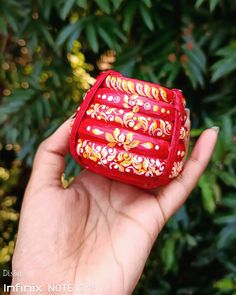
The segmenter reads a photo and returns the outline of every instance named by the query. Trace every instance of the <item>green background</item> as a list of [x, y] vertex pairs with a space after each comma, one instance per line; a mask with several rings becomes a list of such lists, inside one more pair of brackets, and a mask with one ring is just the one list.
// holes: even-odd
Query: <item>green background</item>
[[[17, 231], [20, 207], [25, 186], [29, 177], [34, 153], [39, 143], [50, 134], [68, 117], [74, 112], [86, 90], [90, 87], [99, 71], [112, 68], [130, 76], [159, 83], [165, 86], [182, 89], [186, 97], [188, 106], [191, 110], [192, 129], [191, 134], [191, 148], [203, 129], [215, 125], [220, 126], [220, 135], [213, 158], [207, 170], [185, 206], [170, 220], [160, 236], [151, 254], [142, 277], [134, 294], [236, 294], [236, 123], [236, 1], [232, 0], [168, 0], [164, 1], [152, 0], [60, 0], [22, 1], [9, 0], [0, 2], [0, 269], [10, 269], [10, 263]], [[64, 182], [80, 169], [68, 155], [68, 162]]]

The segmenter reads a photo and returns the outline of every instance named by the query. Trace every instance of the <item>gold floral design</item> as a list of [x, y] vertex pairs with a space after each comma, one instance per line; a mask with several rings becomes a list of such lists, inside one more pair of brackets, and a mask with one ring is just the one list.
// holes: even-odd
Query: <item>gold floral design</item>
[[116, 156], [116, 150], [114, 149], [109, 149], [99, 146], [95, 146], [95, 144], [90, 145], [92, 144], [87, 140], [83, 141], [80, 138], [78, 141], [77, 147], [77, 151], [78, 155], [84, 158], [87, 158], [95, 162], [98, 162], [99, 160], [99, 164], [103, 164], [103, 165], [107, 164], [108, 161], [112, 161]]
[[151, 149], [155, 146], [150, 142], [146, 142], [141, 144], [139, 144], [147, 149]]
[[[147, 117], [143, 116], [137, 114], [132, 111], [125, 113], [124, 110], [113, 107], [111, 108], [108, 106], [97, 103], [95, 105], [91, 105], [89, 109], [87, 110], [86, 114], [90, 116], [99, 120], [103, 120], [106, 122], [113, 121], [118, 123], [122, 126], [124, 126], [128, 128], [132, 128], [134, 130], [143, 130], [144, 132], [148, 132], [149, 135], [156, 136], [160, 137], [171, 136], [172, 127], [171, 122], [160, 119], [157, 121], [153, 119], [149, 118], [149, 122]], [[180, 133], [180, 139], [184, 138], [185, 134], [185, 130], [183, 126]]]
[[180, 130], [180, 139], [184, 140], [188, 134], [188, 131], [186, 130], [184, 126], [182, 126]]
[[104, 132], [96, 128], [94, 128], [93, 130], [92, 128], [92, 133], [96, 135], [100, 135], [104, 133]]
[[[155, 147], [154, 146], [153, 143], [149, 142], [145, 142], [140, 144], [140, 141], [138, 140], [133, 140], [133, 134], [134, 133], [130, 132], [126, 135], [119, 132], [121, 131], [117, 128], [116, 128], [113, 133], [114, 134], [108, 133], [105, 134], [105, 138], [107, 139], [109, 148], [110, 147], [114, 147], [117, 143], [119, 145], [123, 145], [124, 149], [128, 151], [130, 149], [135, 147], [139, 145], [147, 149], [151, 149]], [[92, 133], [96, 135], [101, 135], [105, 132], [97, 128], [95, 128], [91, 130]], [[89, 125], [87, 128], [87, 131], [90, 131], [91, 127]], [[158, 149], [156, 144], [155, 148]]]
[[123, 106], [128, 109], [131, 108], [132, 108], [132, 112], [137, 113], [139, 111], [139, 107], [144, 105], [143, 101], [139, 98], [139, 96], [135, 94], [136, 95], [131, 95], [130, 97], [126, 95], [124, 95], [124, 101]]
[[160, 90], [160, 94], [163, 100], [166, 101], [167, 101], [167, 94], [165, 90], [161, 87], [159, 88]]
[[87, 145], [84, 146], [84, 150], [82, 147], [82, 141], [83, 140], [79, 139], [77, 147], [77, 153], [81, 155], [84, 159], [88, 158], [93, 161], [95, 162], [99, 161], [98, 160], [101, 156], [101, 154], [97, 151], [91, 148], [91, 146]]
[[131, 173], [129, 172], [139, 175], [144, 175], [148, 177], [152, 177], [161, 175], [163, 173], [164, 169], [164, 163], [161, 163], [159, 159], [154, 159], [141, 156], [124, 153], [123, 154], [122, 152], [118, 154], [118, 161], [114, 162], [109, 165], [109, 168], [113, 168], [117, 169], [121, 172], [126, 172]]
[[165, 121], [161, 119], [159, 121], [160, 125], [158, 128], [157, 121], [154, 120], [151, 124], [149, 128], [149, 134], [155, 136], [165, 137], [166, 135], [169, 136], [171, 135], [172, 125], [167, 121]]
[[124, 111], [123, 110], [119, 110], [116, 108], [111, 108], [107, 106], [102, 104], [102, 105], [98, 103], [95, 104], [90, 106], [90, 108], [85, 113], [93, 118], [97, 118], [99, 120], [103, 119], [105, 121], [113, 121], [114, 119], [114, 115], [119, 115], [123, 114]]
[[138, 175], [143, 175], [147, 177], [152, 177], [161, 175], [163, 173], [165, 166], [165, 162], [161, 162], [159, 159], [155, 159], [139, 155], [135, 155], [131, 153], [124, 151], [118, 152], [117, 148], [113, 148], [106, 146], [101, 146], [97, 144], [93, 143], [88, 140], [84, 140], [79, 139], [77, 146], [77, 152], [80, 157], [91, 160], [95, 162], [99, 165], [103, 165], [111, 169], [114, 169], [123, 172], [132, 173]]
[[168, 102], [168, 99], [166, 91], [161, 87], [159, 86], [150, 85], [150, 84], [144, 82], [140, 83], [141, 82], [136, 82], [134, 83], [133, 81], [126, 78], [121, 77], [117, 77], [109, 75], [108, 75], [106, 79], [106, 85], [110, 88], [117, 90], [118, 88], [120, 91], [124, 91], [127, 93], [139, 95], [148, 97], [149, 98], [153, 98], [157, 100], [159, 100], [159, 92], [161, 97], [164, 101]]
[[140, 142], [139, 140], [134, 140], [133, 138], [133, 134], [134, 133], [130, 132], [125, 135], [124, 133], [121, 133], [119, 128], [115, 128], [115, 129], [113, 132], [113, 134], [109, 133], [106, 133], [105, 136], [108, 142], [108, 146], [110, 147], [114, 147], [116, 144], [121, 145], [122, 145], [125, 150], [127, 151], [138, 146]]
[[170, 178], [174, 178], [179, 175], [183, 168], [183, 161], [179, 161], [181, 162], [174, 162], [171, 172], [170, 176], [168, 177]]

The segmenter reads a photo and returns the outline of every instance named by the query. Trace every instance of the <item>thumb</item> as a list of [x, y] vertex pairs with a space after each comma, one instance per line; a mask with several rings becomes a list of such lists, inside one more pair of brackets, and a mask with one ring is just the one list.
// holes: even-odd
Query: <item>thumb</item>
[[70, 119], [68, 119], [50, 136], [41, 143], [37, 151], [35, 156], [31, 178], [31, 183], [36, 182], [39, 186], [47, 184], [53, 185], [61, 187], [61, 176], [64, 171], [65, 167], [65, 157], [69, 149], [69, 135], [70, 137], [69, 131]]
[[166, 221], [181, 207], [197, 183], [199, 179], [203, 173], [209, 162], [214, 150], [217, 139], [219, 127], [213, 127], [206, 130], [202, 133], [195, 146], [190, 157], [187, 162], [183, 171], [179, 176], [172, 181], [166, 186], [161, 189], [156, 191], [157, 200], [162, 211]]

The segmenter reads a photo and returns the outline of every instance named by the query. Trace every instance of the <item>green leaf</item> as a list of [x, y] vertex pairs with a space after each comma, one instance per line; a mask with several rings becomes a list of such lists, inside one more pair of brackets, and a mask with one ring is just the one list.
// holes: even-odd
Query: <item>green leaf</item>
[[145, 24], [146, 24], [147, 27], [152, 31], [154, 28], [153, 22], [152, 22], [150, 10], [146, 5], [142, 3], [140, 6], [140, 12]]
[[59, 34], [56, 40], [56, 44], [57, 46], [61, 46], [72, 33], [74, 32], [75, 24], [69, 25], [63, 28], [61, 32]]
[[32, 152], [33, 146], [33, 145], [36, 141], [36, 137], [34, 136], [28, 140], [27, 144], [24, 145], [21, 149], [18, 155], [18, 158], [22, 160], [23, 159], [27, 156], [26, 155], [30, 153], [31, 150]]
[[218, 173], [219, 176], [226, 185], [236, 188], [236, 177], [235, 175], [231, 175], [229, 172], [225, 171], [220, 171], [219, 175]]
[[[166, 83], [166, 86], [172, 88], [174, 84], [174, 82], [176, 79], [181, 69], [181, 67], [177, 64], [175, 63], [172, 68], [172, 69], [168, 75]], [[154, 78], [153, 81], [155, 81]]]
[[112, 30], [116, 36], [117, 35], [124, 43], [127, 42], [127, 38], [125, 34], [120, 30], [116, 27], [113, 27]]
[[43, 122], [44, 118], [44, 113], [42, 100], [37, 100], [35, 103], [36, 108], [36, 112], [35, 114], [37, 117], [37, 121], [39, 122]]
[[212, 74], [211, 82], [215, 82], [219, 79], [223, 77], [236, 70], [236, 60], [235, 60], [231, 58], [227, 59], [224, 59], [220, 61], [215, 64], [214, 63], [213, 70], [213, 76]]
[[217, 51], [216, 54], [217, 56], [230, 57], [235, 56], [236, 52], [235, 53], [236, 48], [236, 44], [234, 43], [233, 43], [228, 46], [222, 48]]
[[1, 17], [0, 18], [0, 33], [4, 35], [7, 35], [8, 34], [7, 29], [7, 24], [5, 20]]
[[190, 132], [190, 137], [196, 137], [200, 136], [204, 129], [191, 129]]
[[12, 15], [10, 13], [6, 13], [8, 14], [5, 14], [5, 18], [7, 21], [9, 25], [13, 30], [14, 32], [18, 32], [19, 28], [19, 23], [17, 22], [17, 18], [16, 18]]
[[236, 222], [232, 223], [231, 223], [224, 227], [220, 232], [217, 238], [217, 248], [220, 249], [224, 249], [225, 251], [225, 248], [233, 244], [233, 243], [236, 239], [236, 232], [235, 228], [236, 226]]
[[236, 213], [234, 212], [235, 213], [230, 213], [220, 216], [216, 218], [215, 218], [214, 222], [215, 220], [215, 223], [219, 224], [223, 224], [234, 223], [236, 222]]
[[211, 81], [214, 82], [218, 80], [220, 78], [229, 74], [235, 70], [236, 68], [236, 44], [234, 43], [230, 43], [230, 45], [224, 47], [217, 51], [216, 54], [217, 56], [222, 57], [220, 60], [215, 63], [212, 67], [213, 75]]
[[204, 72], [206, 71], [206, 57], [203, 52], [200, 48], [196, 43], [193, 44], [193, 48], [194, 49], [190, 50], [186, 48], [183, 48], [183, 50], [185, 53], [194, 64], [198, 67]]
[[233, 133], [233, 124], [231, 118], [227, 116], [223, 116], [222, 119], [222, 137], [225, 147], [230, 147], [232, 145]]
[[202, 199], [204, 208], [210, 213], [213, 213], [216, 207], [214, 193], [213, 188], [213, 184], [214, 182], [211, 175], [208, 173], [204, 173], [200, 179], [199, 184], [202, 194]]
[[226, 206], [231, 209], [236, 209], [236, 195], [234, 194], [230, 194], [228, 195], [222, 199], [222, 203], [225, 207]]
[[57, 72], [54, 71], [52, 77], [52, 79], [56, 88], [57, 86], [59, 88], [61, 85], [61, 81], [59, 76]]
[[11, 130], [11, 131], [8, 136], [9, 136], [9, 142], [16, 143], [17, 142], [17, 138], [19, 134], [19, 130], [18, 129], [13, 127]]
[[196, 6], [197, 8], [201, 6], [204, 1], [205, 0], [197, 0], [195, 4], [195, 8]]
[[102, 27], [98, 27], [97, 29], [99, 34], [101, 37], [109, 47], [110, 48], [114, 48], [114, 44], [113, 40], [109, 34], [108, 34], [106, 30], [105, 31]]
[[43, 109], [44, 108], [43, 112], [44, 112], [46, 117], [50, 118], [52, 114], [50, 105], [48, 99], [44, 98], [42, 100]]
[[75, 40], [79, 39], [82, 29], [82, 26], [77, 29], [79, 30], [75, 30], [73, 34], [72, 33], [67, 42], [67, 50], [70, 51], [72, 50], [73, 46]]
[[71, 36], [73, 35], [74, 37], [78, 38], [81, 32], [82, 28], [82, 20], [79, 20], [79, 21], [73, 24], [70, 24], [64, 27], [59, 34], [56, 40], [56, 45], [59, 47]]
[[60, 12], [61, 17], [64, 21], [70, 12], [76, 0], [67, 0], [63, 2], [65, 3], [64, 4]]
[[69, 154], [66, 159], [67, 164], [66, 167], [65, 171], [64, 174], [65, 172], [65, 177], [68, 178], [72, 176], [77, 175], [81, 170], [81, 168], [72, 157], [70, 154]]
[[229, 90], [223, 90], [223, 91], [211, 94], [212, 95], [206, 96], [203, 100], [203, 102], [206, 103], [216, 102], [226, 98], [228, 95], [229, 97], [229, 92], [230, 94]]
[[54, 38], [53, 40], [51, 33], [49, 31], [48, 27], [45, 27], [47, 26], [43, 23], [39, 22], [38, 25], [39, 28], [44, 36], [48, 43], [52, 48], [56, 50], [57, 47], [56, 46], [54, 42]]
[[85, 9], [87, 6], [87, 0], [77, 0], [76, 2], [78, 6]]
[[189, 246], [194, 247], [197, 245], [197, 241], [196, 238], [188, 234], [186, 236], [186, 240]]
[[220, 280], [218, 280], [218, 281], [214, 283], [214, 288], [224, 291], [230, 290], [234, 290], [235, 288], [235, 281], [231, 278], [224, 278]]
[[189, 61], [188, 61], [184, 63], [183, 67], [184, 67], [186, 71], [186, 75], [190, 78], [193, 88], [196, 89], [199, 84], [203, 86], [204, 84], [204, 83], [201, 71], [193, 62]]
[[167, 271], [173, 268], [175, 260], [175, 241], [172, 236], [172, 238], [169, 238], [165, 243], [162, 254], [164, 259], [165, 267]]
[[142, 0], [143, 3], [149, 8], [153, 7], [152, 6], [152, 4], [151, 0]]
[[95, 0], [95, 1], [102, 11], [103, 11], [108, 14], [109, 12], [110, 14], [110, 7], [109, 0]]
[[51, 12], [53, 7], [53, 5], [52, 1], [48, 1], [46, 0], [44, 1], [40, 1], [39, 4], [41, 12], [45, 20], [46, 19], [48, 21], [50, 17]]
[[210, 0], [210, 10], [212, 13], [215, 9], [217, 5], [220, 1], [218, 0]]
[[98, 42], [97, 39], [97, 35], [93, 24], [89, 23], [86, 28], [86, 33], [88, 42], [94, 52], [97, 53], [99, 48]]
[[118, 8], [119, 8], [123, 0], [112, 0], [113, 5], [116, 11]]
[[138, 6], [138, 2], [135, 0], [129, 0], [126, 5], [124, 11], [124, 18], [123, 27], [125, 31], [130, 31], [134, 16]]

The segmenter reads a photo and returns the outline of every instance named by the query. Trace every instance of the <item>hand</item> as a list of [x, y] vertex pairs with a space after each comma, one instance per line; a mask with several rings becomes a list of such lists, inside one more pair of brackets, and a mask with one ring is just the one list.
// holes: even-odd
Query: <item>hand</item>
[[[61, 184], [61, 176], [65, 167], [64, 158], [68, 151], [68, 145], [69, 135], [68, 131], [69, 121], [66, 121], [58, 130], [41, 144], [36, 154], [31, 177], [26, 190], [22, 207], [17, 241], [13, 259], [13, 270], [21, 272], [21, 277], [14, 277], [12, 284], [34, 284], [42, 286], [47, 294], [48, 284], [72, 284], [77, 291], [71, 294], [96, 294], [111, 295], [131, 294], [135, 287], [142, 273], [144, 266], [154, 242], [168, 219], [182, 206], [209, 162], [217, 139], [217, 128], [206, 129], [199, 138], [187, 163], [182, 174], [165, 187], [151, 192], [111, 180], [87, 171], [81, 172], [69, 187], [64, 189]], [[56, 294], [69, 294], [69, 292], [62, 292]]]

